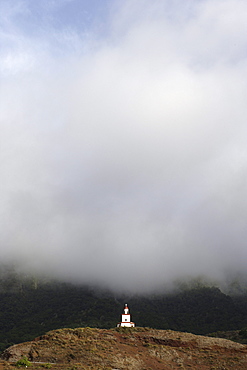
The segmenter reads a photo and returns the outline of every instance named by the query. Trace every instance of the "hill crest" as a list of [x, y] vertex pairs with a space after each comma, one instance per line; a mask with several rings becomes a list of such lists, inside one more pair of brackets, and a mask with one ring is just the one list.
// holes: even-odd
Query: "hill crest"
[[79, 370], [97, 369], [146, 370], [155, 369], [159, 370], [185, 368], [197, 369], [199, 366], [201, 370], [216, 368], [233, 369], [239, 370], [247, 368], [247, 345], [236, 343], [226, 339], [208, 337], [169, 330], [160, 330], [136, 327], [136, 328], [97, 329], [91, 328], [61, 329], [50, 331], [32, 341], [14, 345], [5, 350], [1, 356], [2, 360], [10, 362], [17, 362], [23, 355], [33, 362], [33, 368], [40, 368], [42, 363], [49, 363], [53, 369], [68, 368], [68, 363]]

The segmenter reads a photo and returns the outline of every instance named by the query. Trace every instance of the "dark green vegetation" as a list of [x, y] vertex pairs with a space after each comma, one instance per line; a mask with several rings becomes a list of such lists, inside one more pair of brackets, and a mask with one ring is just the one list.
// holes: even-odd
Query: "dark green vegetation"
[[207, 335], [211, 337], [222, 338], [230, 340], [243, 344], [247, 344], [247, 331], [246, 329], [241, 329], [243, 330], [222, 331], [218, 331]]
[[21, 367], [27, 367], [31, 366], [31, 362], [28, 360], [26, 356], [24, 356], [14, 364], [16, 365], [14, 366]]
[[221, 331], [240, 330], [244, 340], [247, 324], [247, 295], [230, 296], [222, 293], [218, 288], [201, 286], [183, 290], [168, 294], [159, 294], [148, 296], [117, 297], [108, 292], [97, 291], [90, 288], [68, 284], [35, 279], [29, 276], [24, 276], [16, 273], [12, 270], [0, 270], [0, 351], [13, 344], [28, 341], [52, 329], [65, 328], [87, 327], [110, 328], [115, 327], [120, 318], [125, 300], [129, 304], [134, 321], [137, 326], [150, 327], [160, 329], [169, 329], [189, 332], [197, 334], [206, 334]]

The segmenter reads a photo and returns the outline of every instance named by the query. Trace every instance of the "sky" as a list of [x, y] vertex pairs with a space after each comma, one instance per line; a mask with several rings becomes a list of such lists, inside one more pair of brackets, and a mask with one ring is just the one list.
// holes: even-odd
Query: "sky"
[[151, 291], [171, 284], [175, 281], [202, 277], [220, 282], [246, 273], [247, 243], [247, 103], [247, 2], [243, 0], [55, 0], [0, 0], [0, 255], [1, 263], [15, 263], [24, 270], [48, 274], [65, 280], [98, 285], [119, 291], [124, 290], [135, 292]]

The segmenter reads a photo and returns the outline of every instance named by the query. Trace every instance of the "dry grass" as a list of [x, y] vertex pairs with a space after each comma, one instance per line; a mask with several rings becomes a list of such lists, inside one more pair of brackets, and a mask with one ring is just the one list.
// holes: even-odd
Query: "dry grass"
[[43, 336], [31, 342], [21, 344], [11, 347], [3, 353], [2, 358], [9, 361], [1, 361], [0, 370], [13, 370], [17, 368], [13, 364], [25, 354], [32, 362], [32, 370], [42, 370], [46, 369], [57, 370], [107, 370], [111, 369], [146, 370], [155, 369], [159, 370], [182, 369], [198, 369], [202, 370], [223, 369], [232, 369], [236, 370], [247, 369], [247, 346], [224, 339], [203, 337], [187, 333], [183, 333], [166, 330], [157, 330], [145, 328], [135, 328], [126, 330], [122, 328], [109, 330], [88, 328], [80, 328], [76, 329], [62, 329], [49, 332]]

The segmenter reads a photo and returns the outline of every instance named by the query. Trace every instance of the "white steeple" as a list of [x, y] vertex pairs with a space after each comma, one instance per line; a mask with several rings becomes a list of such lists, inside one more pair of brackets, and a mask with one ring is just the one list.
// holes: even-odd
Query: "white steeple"
[[131, 317], [128, 306], [126, 305], [128, 304], [125, 304], [124, 311], [123, 315], [122, 313], [122, 318], [121, 322], [117, 324], [117, 327], [133, 327], [135, 326], [134, 322], [131, 321]]
[[129, 314], [129, 309], [126, 303], [124, 309], [124, 313], [125, 315]]

